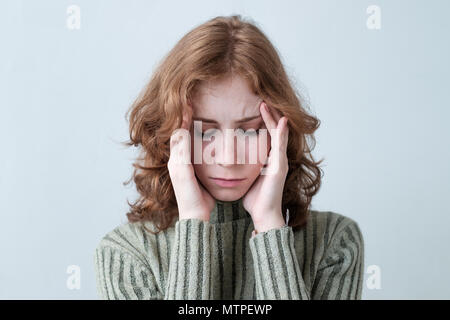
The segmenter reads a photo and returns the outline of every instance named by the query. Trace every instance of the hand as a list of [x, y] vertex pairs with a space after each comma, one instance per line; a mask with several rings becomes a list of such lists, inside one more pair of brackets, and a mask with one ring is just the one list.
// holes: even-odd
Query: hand
[[211, 212], [214, 208], [215, 200], [210, 194], [198, 181], [191, 162], [191, 140], [189, 132], [192, 121], [192, 108], [189, 104], [183, 111], [183, 120], [181, 128], [175, 130], [170, 139], [170, 154], [168, 164], [168, 169], [178, 206], [179, 216], [179, 220], [193, 218], [209, 221]]
[[260, 111], [271, 138], [271, 149], [268, 158], [266, 169], [270, 174], [259, 176], [244, 197], [243, 202], [244, 207], [250, 214], [257, 232], [263, 232], [275, 228], [284, 227], [285, 223], [282, 213], [282, 198], [285, 181], [289, 169], [287, 155], [287, 146], [289, 131], [287, 124], [287, 118], [283, 116], [276, 110], [272, 108], [270, 109], [274, 115], [273, 117], [268, 107], [263, 101], [260, 106]]

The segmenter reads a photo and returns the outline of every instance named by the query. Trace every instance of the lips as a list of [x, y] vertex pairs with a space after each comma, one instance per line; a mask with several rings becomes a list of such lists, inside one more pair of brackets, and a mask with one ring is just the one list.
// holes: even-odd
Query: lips
[[222, 178], [218, 178], [210, 177], [214, 182], [217, 186], [224, 188], [230, 188], [238, 186], [245, 178], [243, 179], [238, 179]]

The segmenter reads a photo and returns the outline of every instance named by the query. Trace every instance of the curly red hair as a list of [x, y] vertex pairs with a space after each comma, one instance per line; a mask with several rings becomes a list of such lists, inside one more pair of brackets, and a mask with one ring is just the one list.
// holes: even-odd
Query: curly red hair
[[237, 74], [245, 78], [254, 92], [289, 119], [289, 140], [287, 150], [289, 169], [284, 187], [282, 205], [283, 215], [289, 208], [289, 225], [295, 229], [305, 225], [312, 198], [319, 190], [323, 173], [319, 165], [323, 160], [315, 162], [311, 154], [315, 144], [314, 132], [318, 129], [321, 121], [308, 113], [301, 95], [293, 88], [283, 66], [277, 51], [262, 31], [254, 23], [244, 20], [239, 14], [230, 17], [218, 16], [198, 26], [183, 36], [157, 67], [148, 83], [131, 106], [126, 115], [129, 120], [130, 140], [124, 143], [128, 146], [141, 146], [140, 154], [133, 164], [134, 170], [131, 178], [123, 184], [128, 184], [133, 179], [140, 197], [133, 203], [128, 202], [130, 209], [126, 216], [130, 222], [151, 221], [158, 231], [167, 229], [176, 221], [178, 210], [175, 196], [167, 167], [170, 151], [170, 137], [173, 131], [181, 126], [183, 107], [192, 101], [197, 85], [203, 81], [214, 80], [232, 74]]

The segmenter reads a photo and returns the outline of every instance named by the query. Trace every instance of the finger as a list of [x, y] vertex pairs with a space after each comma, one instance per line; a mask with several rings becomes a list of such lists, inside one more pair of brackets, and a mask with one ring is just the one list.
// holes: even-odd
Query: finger
[[262, 102], [260, 106], [260, 111], [264, 122], [267, 128], [268, 130], [269, 128], [269, 134], [271, 129], [276, 129], [277, 125], [270, 112], [268, 107], [265, 102]]
[[192, 109], [189, 105], [184, 108], [183, 109], [183, 119], [181, 127], [187, 130], [190, 130], [190, 128], [192, 120]]
[[279, 136], [278, 135], [280, 148], [284, 153], [287, 149], [287, 146], [289, 134], [289, 130], [288, 121], [287, 117], [284, 116], [280, 118], [280, 119], [277, 127]]
[[180, 128], [175, 130], [171, 136], [170, 141], [170, 151], [169, 162], [176, 164], [190, 164], [190, 144], [189, 133], [185, 128]]

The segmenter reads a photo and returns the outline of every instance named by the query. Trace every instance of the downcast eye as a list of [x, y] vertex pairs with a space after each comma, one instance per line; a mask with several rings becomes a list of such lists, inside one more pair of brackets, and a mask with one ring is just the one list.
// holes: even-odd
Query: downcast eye
[[249, 136], [256, 136], [260, 134], [260, 131], [259, 130], [263, 128], [261, 127], [260, 127], [256, 129], [252, 128], [246, 129], [241, 128], [243, 131], [245, 133]]
[[244, 129], [240, 128], [245, 135], [250, 136], [254, 136], [258, 135], [258, 131], [254, 129]]
[[[203, 138], [207, 138], [209, 140], [212, 136], [216, 136], [221, 133], [219, 129], [212, 128], [205, 131], [200, 131], [194, 130], [195, 135], [199, 136]], [[248, 129], [241, 128], [237, 128], [236, 131], [237, 133], [244, 134], [244, 133], [248, 136], [255, 136], [259, 135], [259, 130], [263, 128], [264, 127], [261, 127], [257, 129], [252, 128]]]
[[203, 138], [205, 137], [209, 139], [213, 136], [218, 134], [217, 130], [218, 132], [219, 130], [217, 129], [209, 129], [203, 132], [195, 131], [195, 132], [197, 136], [201, 136]]

